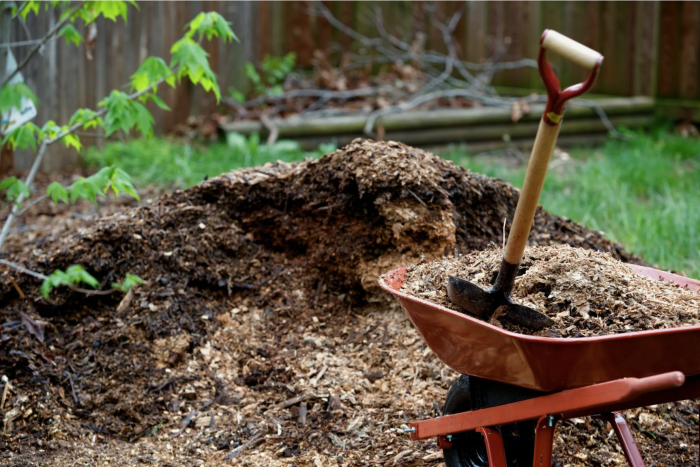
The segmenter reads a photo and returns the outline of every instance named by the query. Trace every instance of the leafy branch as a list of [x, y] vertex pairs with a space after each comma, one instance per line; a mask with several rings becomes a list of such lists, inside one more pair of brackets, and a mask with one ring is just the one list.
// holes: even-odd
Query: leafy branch
[[[6, 197], [14, 203], [0, 233], [0, 249], [2, 249], [14, 220], [40, 201], [50, 198], [54, 202], [74, 203], [79, 199], [85, 199], [97, 204], [98, 197], [105, 197], [110, 190], [116, 195], [125, 193], [140, 201], [129, 175], [118, 167], [106, 167], [89, 177], [79, 179], [67, 188], [56, 182], [48, 186], [45, 194], [22, 207], [23, 201], [31, 196], [30, 189], [45, 155], [47, 147], [59, 141], [79, 151], [83, 146], [76, 132], [80, 129], [103, 128], [107, 137], [119, 131], [129, 134], [132, 129], [147, 137], [153, 137], [153, 117], [144, 104], [151, 101], [164, 110], [171, 110], [156, 94], [159, 86], [165, 83], [173, 87], [183, 78], [214, 93], [218, 102], [221, 97], [216, 75], [209, 65], [208, 55], [201, 45], [203, 39], [221, 38], [224, 42], [238, 40], [227, 21], [216, 12], [202, 12], [187, 25], [185, 35], [172, 46], [170, 66], [159, 57], [148, 57], [131, 77], [131, 95], [116, 89], [98, 103], [99, 110], [78, 109], [66, 125], [61, 126], [50, 120], [41, 127], [29, 122], [16, 128], [5, 136], [0, 144], [10, 143], [11, 148], [38, 149], [30, 170], [24, 181], [11, 177], [0, 182], [0, 190], [6, 190]], [[63, 13], [59, 23], [51, 29], [12, 74], [5, 79], [0, 87], [0, 107], [12, 109], [24, 98], [37, 99], [28, 87], [7, 84], [29, 61], [48, 40], [57, 34], [78, 45], [83, 38], [70, 23], [80, 17], [87, 25], [101, 15], [116, 22], [118, 16], [127, 19], [127, 6], [125, 2], [109, 2], [85, 1]], [[57, 270], [47, 276], [3, 259], [0, 263], [42, 280], [41, 293], [47, 300], [53, 287], [66, 286], [81, 293], [106, 294], [118, 290], [124, 292], [144, 281], [137, 276], [128, 273], [122, 282], [114, 282], [110, 291], [97, 291], [79, 288], [75, 284], [84, 283], [93, 287], [99, 286], [99, 282], [79, 265], [70, 266], [66, 271]], [[41, 3], [33, 0], [23, 3], [18, 13], [24, 18], [31, 12], [38, 14]], [[50, 2], [56, 6], [62, 2]]]

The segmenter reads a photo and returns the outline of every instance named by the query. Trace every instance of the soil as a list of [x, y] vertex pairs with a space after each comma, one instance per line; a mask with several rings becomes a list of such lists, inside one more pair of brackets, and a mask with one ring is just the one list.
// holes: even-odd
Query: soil
[[[549, 316], [554, 322], [552, 326], [539, 331], [521, 328], [503, 319], [497, 309], [489, 321], [493, 324], [511, 331], [548, 337], [585, 337], [695, 325], [700, 324], [700, 295], [670, 282], [658, 281], [639, 274], [611, 254], [564, 246], [532, 247], [526, 249], [511, 295], [515, 302], [534, 308]], [[468, 280], [487, 290], [495, 281], [503, 255], [502, 248], [492, 244], [488, 249], [469, 253], [465, 255], [409, 266], [402, 291], [458, 311], [463, 311], [460, 307], [451, 303], [447, 295], [448, 276], [454, 276]]]
[[[2, 256], [45, 274], [78, 262], [106, 286], [131, 271], [148, 281], [126, 295], [86, 296], [59, 288], [48, 301], [38, 298], [38, 280], [5, 269], [0, 277], [0, 372], [3, 376], [1, 462], [5, 465], [257, 465], [440, 465], [442, 456], [433, 441], [415, 442], [399, 431], [408, 421], [438, 415], [448, 388], [457, 376], [430, 352], [400, 310], [377, 286], [378, 275], [401, 265], [484, 248], [501, 238], [503, 218], [512, 216], [519, 192], [509, 184], [470, 173], [426, 152], [396, 143], [358, 141], [319, 160], [291, 164], [279, 163], [229, 173], [132, 208], [64, 227], [55, 224], [42, 236], [24, 241], [17, 235]], [[648, 462], [652, 453], [659, 465], [690, 465], [697, 460], [697, 408], [691, 403], [677, 403], [640, 412], [636, 435]], [[530, 241], [538, 245], [568, 245], [607, 252], [625, 262], [642, 262], [600, 234], [539, 209]], [[565, 425], [557, 442], [557, 460], [563, 465], [583, 465], [581, 454], [602, 458], [604, 466], [622, 458], [603, 430]]]

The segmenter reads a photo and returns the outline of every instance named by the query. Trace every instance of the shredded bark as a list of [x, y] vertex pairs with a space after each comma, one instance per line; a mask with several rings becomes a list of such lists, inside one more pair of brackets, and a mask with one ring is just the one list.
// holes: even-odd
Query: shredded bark
[[[433, 355], [391, 299], [376, 286], [380, 273], [426, 258], [435, 259], [455, 250], [466, 253], [501, 238], [503, 218], [512, 217], [519, 192], [509, 184], [471, 173], [429, 153], [397, 143], [358, 141], [319, 160], [291, 164], [279, 163], [232, 172], [134, 208], [48, 230], [27, 240], [15, 235], [3, 257], [43, 273], [80, 263], [106, 287], [130, 271], [148, 281], [129, 294], [89, 297], [59, 288], [48, 301], [38, 298], [38, 280], [4, 269], [0, 277], [0, 373], [8, 379], [6, 401], [0, 409], [2, 465], [223, 465], [436, 465], [442, 459], [433, 442], [415, 442], [399, 430], [409, 421], [436, 416], [456, 375]], [[538, 245], [563, 244], [604, 251], [626, 262], [642, 262], [600, 234], [539, 209], [530, 241]], [[680, 416], [691, 428], [674, 440], [697, 439], [697, 413], [691, 411]], [[575, 465], [575, 458], [562, 453], [564, 463]], [[43, 342], [31, 333], [43, 330]]]
[[[493, 315], [489, 321], [508, 330], [547, 337], [587, 337], [695, 325], [700, 324], [700, 294], [666, 281], [661, 281], [640, 275], [629, 266], [608, 254], [566, 246], [532, 247], [526, 249], [512, 292], [513, 301], [542, 311], [556, 323], [547, 329], [535, 332], [514, 325]], [[402, 291], [458, 311], [463, 311], [460, 307], [451, 303], [447, 295], [447, 282], [450, 275], [468, 280], [487, 290], [494, 283], [503, 255], [502, 249], [494, 245], [483, 251], [475, 251], [457, 258], [453, 257], [409, 266]]]

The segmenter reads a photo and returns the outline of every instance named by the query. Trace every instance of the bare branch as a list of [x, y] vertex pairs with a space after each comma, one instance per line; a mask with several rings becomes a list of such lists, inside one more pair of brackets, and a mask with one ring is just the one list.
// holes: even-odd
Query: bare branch
[[[256, 107], [261, 104], [271, 102], [281, 101], [289, 99], [304, 97], [314, 97], [323, 98], [328, 100], [333, 99], [348, 99], [358, 97], [362, 97], [373, 96], [380, 92], [388, 92], [392, 90], [392, 86], [387, 85], [370, 88], [359, 88], [354, 90], [344, 91], [335, 91], [320, 89], [301, 89], [289, 91], [283, 94], [277, 95], [262, 95], [243, 104], [246, 108]], [[228, 106], [232, 98], [224, 98], [223, 100]]]
[[279, 132], [277, 128], [270, 120], [266, 114], [262, 114], [260, 118], [261, 123], [266, 127], [269, 133], [267, 141], [267, 145], [273, 145], [277, 139]]
[[388, 34], [384, 26], [383, 19], [383, 14], [381, 9], [379, 6], [375, 6], [375, 24], [380, 36], [388, 41], [396, 47], [405, 51], [411, 51], [411, 45], [399, 39], [392, 35]]
[[22, 215], [28, 210], [35, 205], [48, 198], [48, 195], [44, 194], [28, 203], [20, 210], [17, 212], [16, 217], [18, 217]]

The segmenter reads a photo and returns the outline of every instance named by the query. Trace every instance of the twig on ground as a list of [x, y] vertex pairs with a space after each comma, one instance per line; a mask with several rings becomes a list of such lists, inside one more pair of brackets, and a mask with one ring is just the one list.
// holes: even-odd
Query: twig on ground
[[80, 401], [77, 395], [74, 384], [72, 375], [70, 372], [66, 371], [65, 370], [64, 374], [68, 379], [70, 383], [73, 398], [77, 406], [81, 406]]
[[266, 128], [269, 132], [267, 142], [269, 146], [273, 145], [277, 139], [279, 132], [277, 128], [270, 120], [266, 114], [262, 114], [260, 117], [261, 122]]
[[245, 443], [241, 445], [234, 449], [225, 456], [230, 459], [235, 458], [247, 449], [265, 440], [264, 435], [257, 435]]

